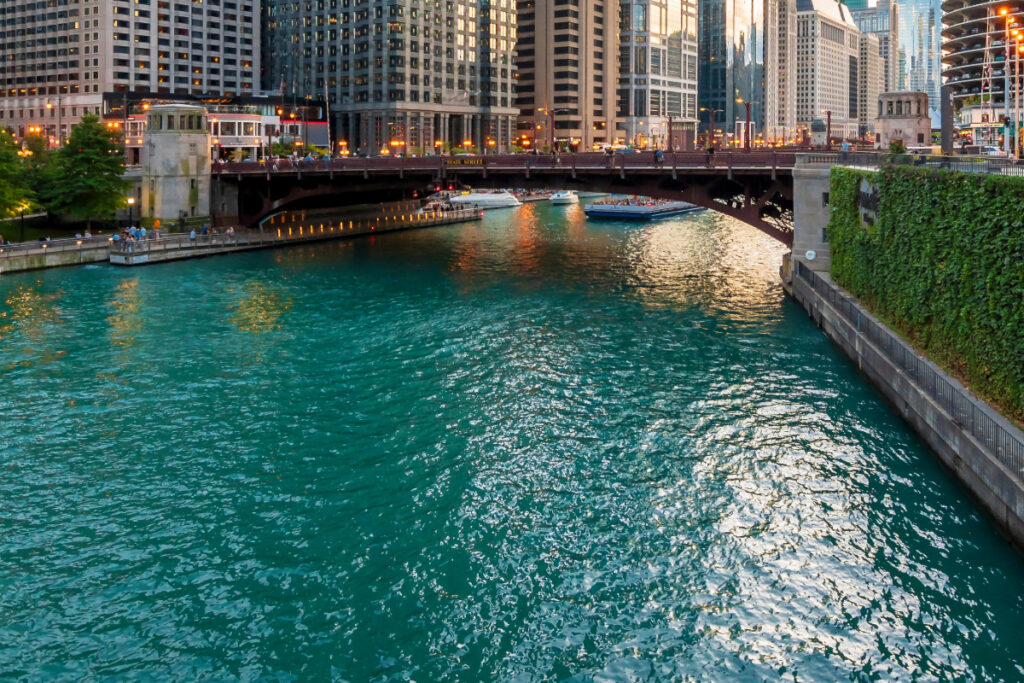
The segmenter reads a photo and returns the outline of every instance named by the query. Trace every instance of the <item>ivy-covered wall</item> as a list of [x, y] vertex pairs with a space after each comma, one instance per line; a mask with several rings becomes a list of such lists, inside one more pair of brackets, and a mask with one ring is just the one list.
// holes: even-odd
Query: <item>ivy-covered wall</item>
[[[833, 213], [828, 227], [833, 279], [860, 299], [875, 314], [906, 337], [934, 361], [964, 378], [973, 391], [994, 401], [1011, 417], [1024, 420], [1024, 178], [964, 173], [896, 166], [874, 172], [837, 168], [831, 171], [830, 203]], [[878, 210], [872, 217], [872, 192], [877, 188]]]

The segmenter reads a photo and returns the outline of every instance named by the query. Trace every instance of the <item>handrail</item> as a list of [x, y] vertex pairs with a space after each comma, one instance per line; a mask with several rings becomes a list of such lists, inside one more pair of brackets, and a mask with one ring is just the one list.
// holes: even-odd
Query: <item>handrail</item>
[[237, 232], [233, 235], [222, 233], [197, 235], [193, 238], [188, 234], [176, 234], [156, 239], [122, 240], [111, 244], [111, 255], [129, 256], [137, 254], [172, 251], [187, 251], [217, 247], [232, 249], [277, 244], [285, 244], [336, 238], [348, 233], [361, 234], [355, 232], [395, 226], [406, 227], [422, 226], [427, 227], [459, 220], [479, 217], [479, 211], [472, 209], [458, 209], [432, 213], [412, 213], [399, 216], [383, 215], [374, 218], [346, 221], [342, 220], [318, 221], [305, 225], [284, 225], [259, 231], [251, 230]]
[[1024, 435], [1004, 418], [1005, 426], [993, 418], [981, 400], [970, 394], [957, 383], [953, 383], [929, 361], [898, 336], [872, 318], [861, 314], [855, 298], [846, 294], [835, 285], [822, 278], [800, 261], [796, 260], [796, 274], [821, 296], [861, 335], [865, 337], [891, 362], [915, 380], [915, 386], [937, 403], [951, 418], [981, 444], [1024, 484]]
[[36, 255], [50, 253], [57, 253], [92, 250], [106, 247], [110, 242], [110, 237], [105, 235], [97, 235], [90, 238], [62, 238], [43, 241], [12, 243], [0, 246], [0, 260], [27, 255]]

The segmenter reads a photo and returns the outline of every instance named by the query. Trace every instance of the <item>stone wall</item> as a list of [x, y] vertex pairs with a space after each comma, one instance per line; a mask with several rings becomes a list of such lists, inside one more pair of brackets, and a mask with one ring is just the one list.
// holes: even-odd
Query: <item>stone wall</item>
[[[987, 511], [1015, 545], [1024, 551], [1024, 433], [932, 363], [918, 356], [912, 348], [897, 340], [905, 348], [883, 348], [863, 332], [862, 321], [892, 333], [847, 293], [834, 284], [826, 274], [809, 272], [808, 264], [795, 255], [791, 267], [790, 292], [812, 318], [907, 421]], [[953, 416], [927, 388], [934, 385], [949, 386], [963, 395], [956, 398], [968, 404], [969, 409]], [[910, 354], [916, 367], [925, 369], [916, 376], [894, 361], [901, 354]], [[994, 432], [998, 438], [987, 438], [982, 433]], [[977, 428], [978, 423], [986, 426], [984, 430]]]

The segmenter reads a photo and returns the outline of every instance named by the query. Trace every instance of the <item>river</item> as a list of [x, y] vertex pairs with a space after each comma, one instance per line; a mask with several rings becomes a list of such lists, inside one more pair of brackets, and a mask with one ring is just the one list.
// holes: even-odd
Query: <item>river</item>
[[780, 288], [777, 271], [783, 248], [749, 227], [712, 213], [645, 224], [585, 222], [579, 207], [530, 206], [488, 214], [483, 222], [126, 270], [96, 265], [0, 278], [0, 678], [404, 681], [1024, 679], [1024, 563], [922, 444]]

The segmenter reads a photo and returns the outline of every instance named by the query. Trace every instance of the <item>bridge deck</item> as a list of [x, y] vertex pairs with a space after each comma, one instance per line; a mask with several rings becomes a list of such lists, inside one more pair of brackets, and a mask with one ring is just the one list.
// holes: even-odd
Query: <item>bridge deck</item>
[[586, 171], [590, 173], [618, 173], [623, 171], [661, 173], [666, 171], [716, 173], [755, 171], [762, 174], [766, 169], [792, 169], [796, 162], [796, 152], [722, 152], [709, 157], [706, 153], [693, 152], [665, 153], [659, 162], [652, 153], [618, 154], [613, 156], [597, 153], [546, 155], [498, 155], [442, 157], [403, 157], [326, 159], [311, 161], [285, 159], [254, 162], [231, 162], [214, 164], [213, 172], [235, 174], [276, 174], [330, 172], [350, 173], [397, 172], [423, 173], [430, 172], [439, 176], [464, 171], [510, 172], [520, 174], [529, 171]]

